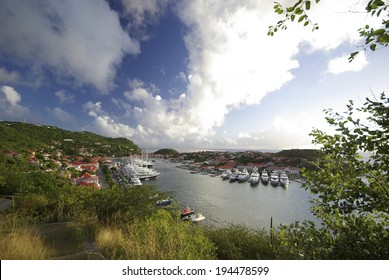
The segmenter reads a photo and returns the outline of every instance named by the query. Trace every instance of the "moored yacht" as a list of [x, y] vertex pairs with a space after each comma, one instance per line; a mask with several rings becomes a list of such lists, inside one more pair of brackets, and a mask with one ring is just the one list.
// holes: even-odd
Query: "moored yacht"
[[271, 174], [270, 179], [270, 181], [271, 185], [276, 186], [279, 184], [279, 177], [278, 173], [273, 171]]
[[138, 159], [133, 157], [131, 157], [127, 164], [123, 167], [121, 171], [124, 176], [128, 178], [131, 178], [132, 176], [136, 176], [141, 180], [155, 179], [160, 173], [155, 170], [153, 166], [152, 162]]
[[234, 181], [238, 180], [238, 172], [235, 170], [233, 170], [229, 176], [229, 180], [230, 182], [234, 182]]
[[287, 187], [289, 183], [289, 179], [287, 174], [285, 173], [287, 172], [282, 172], [280, 175], [280, 179], [279, 179], [281, 186], [286, 187]]
[[260, 176], [257, 168], [254, 168], [251, 174], [249, 181], [252, 185], [257, 184], [258, 184], [260, 180]]
[[225, 170], [221, 175], [221, 177], [224, 181], [224, 179], [229, 179], [229, 175], [232, 173], [230, 169]]
[[269, 177], [268, 173], [266, 169], [263, 169], [261, 175], [261, 179], [262, 183], [267, 184], [269, 181]]
[[244, 168], [240, 173], [239, 171], [238, 176], [237, 178], [239, 182], [244, 182], [248, 180], [250, 176], [250, 175], [246, 168]]

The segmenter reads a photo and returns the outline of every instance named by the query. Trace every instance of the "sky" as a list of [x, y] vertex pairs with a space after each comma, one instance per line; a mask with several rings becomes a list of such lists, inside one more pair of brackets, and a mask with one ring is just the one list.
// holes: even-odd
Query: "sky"
[[[342, 113], [351, 98], [357, 106], [362, 105], [366, 99], [389, 89], [389, 48], [363, 52], [350, 64], [346, 58], [364, 44], [357, 30], [366, 25], [379, 26], [381, 21], [366, 15], [364, 11], [367, 1], [346, 0], [322, 1], [312, 6], [309, 15], [312, 21], [319, 24], [319, 30], [312, 32], [310, 27], [288, 22], [288, 29], [279, 31], [273, 36], [268, 36], [268, 27], [283, 19], [273, 11], [274, 1], [264, 0], [221, 1], [201, 0], [82, 0], [1, 0], [0, 5], [0, 120], [17, 121], [54, 126], [73, 131], [88, 131], [111, 137], [126, 137], [143, 148], [254, 149], [269, 149], [314, 148], [310, 134], [313, 128], [328, 130], [323, 109], [331, 108]], [[294, 1], [279, 1], [289, 6]]]

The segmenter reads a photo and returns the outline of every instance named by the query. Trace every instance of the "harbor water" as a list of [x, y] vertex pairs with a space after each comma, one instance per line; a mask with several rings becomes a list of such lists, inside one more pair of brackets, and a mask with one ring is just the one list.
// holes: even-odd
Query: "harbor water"
[[317, 221], [310, 211], [310, 193], [301, 188], [301, 183], [291, 180], [287, 189], [280, 186], [265, 185], [260, 182], [259, 184], [252, 186], [247, 182], [229, 182], [229, 180], [223, 180], [220, 176], [212, 177], [208, 175], [197, 174], [193, 174], [188, 170], [177, 167], [181, 164], [158, 160], [155, 163], [155, 169], [161, 173], [156, 179], [144, 182], [145, 184], [156, 185], [158, 190], [166, 192], [173, 192], [180, 207], [184, 207], [189, 206], [199, 212], [203, 213], [206, 218], [202, 223], [210, 225], [221, 226], [225, 226], [231, 223], [246, 225], [253, 228], [269, 228], [271, 218], [273, 218], [273, 226], [276, 227], [281, 224], [285, 225], [297, 221], [310, 220]]

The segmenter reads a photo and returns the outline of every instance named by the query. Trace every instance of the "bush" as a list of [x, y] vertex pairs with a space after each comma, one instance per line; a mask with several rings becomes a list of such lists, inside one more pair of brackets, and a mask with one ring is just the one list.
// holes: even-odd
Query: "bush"
[[214, 259], [214, 254], [215, 248], [205, 235], [202, 229], [190, 223], [183, 222], [174, 218], [166, 210], [159, 210], [157, 213], [146, 219], [136, 219], [133, 224], [127, 224], [122, 229], [106, 228], [99, 231], [96, 238], [96, 245], [101, 248], [106, 258], [112, 259], [167, 260], [171, 260], [175, 259], [179, 260]]

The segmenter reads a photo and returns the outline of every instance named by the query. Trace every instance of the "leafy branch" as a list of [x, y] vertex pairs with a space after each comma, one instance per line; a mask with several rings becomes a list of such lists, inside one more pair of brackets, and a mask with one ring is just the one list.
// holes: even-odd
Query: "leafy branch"
[[[279, 30], [287, 30], [287, 22], [292, 21], [292, 22], [296, 21], [303, 24], [305, 26], [312, 25], [312, 31], [318, 30], [320, 26], [316, 23], [313, 23], [306, 12], [311, 9], [311, 1], [307, 0], [300, 0], [292, 6], [284, 8], [279, 2], [275, 2], [274, 8], [274, 12], [280, 15], [284, 15], [284, 19], [277, 22], [276, 26], [269, 26], [268, 36], [272, 36]], [[318, 3], [321, 0], [315, 0], [314, 2]]]
[[[360, 47], [365, 51], [369, 50], [373, 52], [377, 50], [377, 47], [387, 47], [389, 44], [389, 14], [387, 13], [389, 6], [389, 1], [385, 0], [370, 0], [365, 8], [367, 14], [369, 14], [378, 18], [382, 18], [382, 26], [376, 29], [368, 25], [358, 29], [361, 38], [365, 39], [364, 45]], [[276, 25], [269, 26], [268, 32], [268, 36], [273, 36], [279, 30], [287, 30], [287, 23], [296, 21], [303, 24], [305, 26], [311, 26], [313, 31], [318, 30], [320, 26], [316, 23], [313, 23], [309, 17], [307, 11], [311, 10], [311, 3], [317, 4], [321, 0], [308, 1], [310, 0], [298, 0], [294, 5], [284, 8], [279, 2], [275, 2], [274, 8], [274, 12], [284, 17], [282, 20], [278, 21]], [[360, 51], [352, 52], [348, 58], [349, 62], [353, 61]]]

